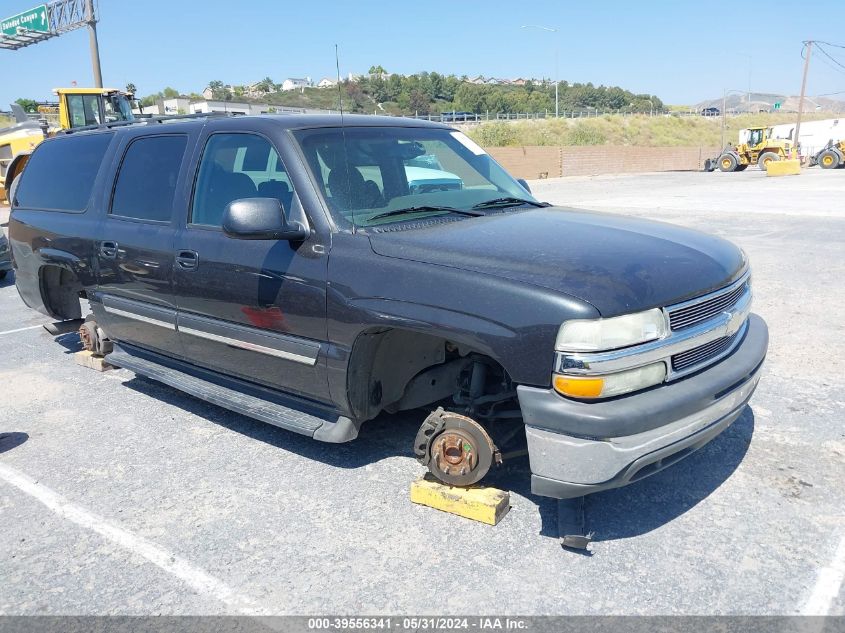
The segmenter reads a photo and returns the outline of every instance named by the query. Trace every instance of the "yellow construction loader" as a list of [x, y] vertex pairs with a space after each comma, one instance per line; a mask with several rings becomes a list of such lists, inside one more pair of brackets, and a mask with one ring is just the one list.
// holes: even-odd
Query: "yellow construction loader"
[[24, 167], [33, 149], [43, 140], [61, 130], [100, 125], [104, 123], [135, 120], [131, 105], [133, 95], [117, 89], [101, 88], [57, 88], [53, 90], [59, 101], [38, 104], [38, 120], [33, 120], [16, 104], [11, 105], [16, 121], [12, 126], [0, 130], [0, 200], [5, 199], [7, 190]]
[[786, 159], [789, 155], [792, 145], [791, 141], [784, 139], [770, 139], [771, 129], [766, 127], [747, 128], [747, 140], [734, 146], [727, 146], [717, 158], [705, 160], [705, 171], [714, 171], [717, 167], [721, 171], [726, 172], [743, 171], [750, 165], [758, 165], [761, 169], [765, 170], [770, 162]]
[[810, 159], [810, 165], [818, 164], [822, 169], [833, 169], [845, 167], [845, 139], [837, 141], [831, 139], [823, 148]]

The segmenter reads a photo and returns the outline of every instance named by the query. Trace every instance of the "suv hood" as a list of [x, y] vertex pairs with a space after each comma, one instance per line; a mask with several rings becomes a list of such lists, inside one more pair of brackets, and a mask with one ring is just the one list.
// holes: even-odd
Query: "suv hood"
[[739, 248], [727, 241], [704, 233], [654, 221], [558, 207], [497, 213], [482, 217], [435, 223], [429, 227], [402, 229], [400, 224], [383, 231], [370, 233], [369, 237], [373, 250], [380, 255], [457, 268], [547, 288], [589, 302], [605, 317], [670, 305], [723, 287], [741, 276], [746, 267], [745, 256]]

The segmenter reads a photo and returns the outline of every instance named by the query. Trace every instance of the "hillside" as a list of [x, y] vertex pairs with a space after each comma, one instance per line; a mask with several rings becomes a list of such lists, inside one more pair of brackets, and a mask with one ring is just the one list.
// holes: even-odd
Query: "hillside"
[[[466, 133], [484, 147], [513, 146], [534, 146], [623, 145], [651, 147], [670, 146], [695, 146], [716, 147], [720, 146], [721, 128], [721, 117], [685, 116], [606, 115], [596, 118], [572, 119], [557, 119], [486, 123], [470, 127]], [[726, 118], [726, 142], [736, 142], [739, 130], [746, 127], [787, 123], [795, 120], [795, 115], [786, 113], [765, 113], [761, 114], [730, 116]], [[815, 113], [805, 114], [804, 120], [817, 120], [831, 117], [828, 113]]]
[[[773, 110], [775, 103], [780, 103], [780, 111], [789, 113], [798, 111], [800, 97], [773, 93], [761, 93], [753, 92], [749, 94], [733, 92], [724, 99], [728, 112], [734, 111], [743, 112], [753, 112], [761, 110]], [[827, 97], [816, 97], [812, 96], [805, 98], [804, 112], [820, 112], [828, 115], [840, 113], [845, 113], [845, 102]], [[701, 101], [693, 107], [695, 111], [710, 107], [714, 107], [721, 110], [723, 106], [723, 97]], [[750, 96], [750, 104], [747, 102]]]
[[[215, 100], [249, 102], [312, 109], [338, 110], [340, 95], [346, 111], [365, 113], [382, 112], [397, 115], [426, 115], [452, 111], [464, 111], [476, 113], [517, 113], [554, 111], [555, 105], [555, 85], [552, 81], [525, 79], [507, 80], [478, 77], [473, 79], [425, 71], [409, 75], [389, 73], [381, 66], [372, 66], [368, 74], [341, 81], [340, 86], [322, 88], [310, 87], [285, 91], [269, 77], [252, 85], [227, 85], [219, 80], [210, 81], [207, 86]], [[558, 83], [560, 110], [589, 109], [603, 111], [649, 112], [663, 110], [663, 101], [655, 95], [634, 93], [621, 87], [562, 82]], [[151, 105], [160, 99], [173, 98], [182, 94], [174, 88], [166, 87], [160, 92], [148, 95], [140, 99], [142, 105]], [[201, 97], [196, 93], [190, 93], [189, 98]]]

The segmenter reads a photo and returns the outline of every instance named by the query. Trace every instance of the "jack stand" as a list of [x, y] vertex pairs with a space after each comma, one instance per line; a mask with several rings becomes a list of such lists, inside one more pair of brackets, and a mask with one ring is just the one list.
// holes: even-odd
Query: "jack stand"
[[587, 551], [589, 544], [593, 541], [594, 532], [586, 532], [585, 505], [585, 496], [574, 498], [558, 500], [558, 529], [561, 546], [568, 549]]

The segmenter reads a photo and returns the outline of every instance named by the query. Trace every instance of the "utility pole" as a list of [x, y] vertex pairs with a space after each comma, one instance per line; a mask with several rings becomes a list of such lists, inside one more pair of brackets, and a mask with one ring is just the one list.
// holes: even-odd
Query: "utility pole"
[[794, 142], [793, 148], [790, 152], [796, 151], [796, 158], [800, 158], [800, 151], [798, 151], [800, 128], [806, 90], [806, 85], [812, 48], [813, 42], [812, 40], [806, 42], [807, 47], [800, 95], [797, 121], [795, 129]]
[[96, 19], [94, 7], [94, 0], [85, 0], [85, 18], [88, 26], [89, 36], [89, 42], [92, 64], [94, 84], [98, 88], [102, 88], [103, 86], [96, 26]]
[[723, 88], [723, 98], [721, 116], [722, 114], [721, 129], [721, 138], [720, 151], [722, 151], [725, 147], [726, 116], [726, 102], [727, 90]]

